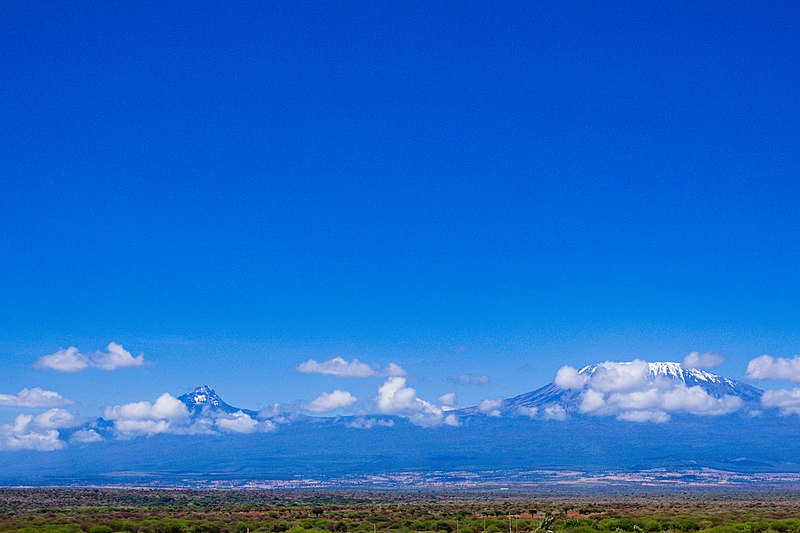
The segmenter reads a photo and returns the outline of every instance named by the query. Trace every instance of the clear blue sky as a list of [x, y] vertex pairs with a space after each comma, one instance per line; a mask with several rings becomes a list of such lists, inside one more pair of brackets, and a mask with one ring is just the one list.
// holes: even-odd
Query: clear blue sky
[[[319, 2], [188, 3], [3, 2], [0, 10], [0, 394], [38, 385], [77, 400], [86, 416], [107, 404], [179, 393], [200, 383], [211, 383], [231, 402], [246, 406], [309, 399], [334, 386], [373, 395], [380, 380], [348, 382], [296, 373], [296, 365], [309, 358], [356, 357], [371, 364], [400, 363], [424, 398], [456, 390], [463, 404], [527, 391], [550, 381], [557, 367], [611, 359], [678, 360], [691, 350], [723, 352], [728, 360], [719, 371], [740, 378], [749, 359], [763, 353], [787, 357], [800, 352], [800, 182], [800, 44], [800, 10], [794, 2]], [[72, 345], [91, 353], [112, 340], [153, 363], [141, 368], [62, 374], [31, 368], [38, 357]], [[443, 379], [461, 373], [489, 375], [489, 385], [454, 387]]]

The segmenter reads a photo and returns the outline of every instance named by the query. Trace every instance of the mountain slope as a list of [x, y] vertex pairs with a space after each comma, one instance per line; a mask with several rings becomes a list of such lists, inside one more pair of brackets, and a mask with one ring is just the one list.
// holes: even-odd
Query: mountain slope
[[[743, 406], [757, 408], [763, 391], [755, 387], [703, 370], [685, 367], [679, 363], [669, 362], [656, 362], [648, 363], [641, 362], [645, 366], [640, 382], [630, 386], [631, 389], [645, 390], [658, 389], [663, 390], [698, 387], [710, 397], [718, 399], [729, 397], [740, 399]], [[604, 363], [586, 366], [578, 371], [578, 375], [585, 383], [581, 388], [565, 388], [552, 383], [533, 391], [503, 400], [500, 406], [492, 410], [492, 414], [504, 416], [520, 416], [531, 410], [541, 410], [556, 407], [562, 408], [565, 413], [577, 414], [581, 412], [581, 403], [594, 378], [602, 378], [604, 373], [609, 372], [609, 365], [615, 365], [623, 370], [636, 362], [623, 362], [619, 363]], [[475, 415], [483, 412], [477, 406], [459, 410], [462, 415]]]
[[254, 418], [258, 416], [257, 411], [230, 406], [210, 386], [204, 385], [197, 388], [192, 392], [179, 396], [178, 399], [184, 404], [191, 415], [196, 416], [209, 413], [214, 414], [224, 413], [225, 414], [233, 414], [241, 412]]

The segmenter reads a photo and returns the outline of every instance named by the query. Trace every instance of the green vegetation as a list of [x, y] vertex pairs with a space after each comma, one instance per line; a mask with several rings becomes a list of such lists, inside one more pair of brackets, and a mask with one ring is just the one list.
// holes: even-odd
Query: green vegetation
[[247, 532], [290, 533], [546, 533], [606, 533], [611, 532], [664, 533], [800, 533], [800, 494], [670, 495], [596, 496], [589, 501], [586, 495], [559, 498], [528, 494], [444, 493], [397, 493], [295, 492], [139, 490], [0, 490], [0, 530], [14, 532], [89, 533], [137, 532], [160, 533], [243, 533]]

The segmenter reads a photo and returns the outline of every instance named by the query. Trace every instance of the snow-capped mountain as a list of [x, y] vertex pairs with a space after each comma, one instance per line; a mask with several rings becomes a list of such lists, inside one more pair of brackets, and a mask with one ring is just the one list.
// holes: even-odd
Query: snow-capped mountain
[[738, 398], [744, 406], [757, 406], [763, 392], [759, 389], [738, 381], [732, 380], [705, 370], [685, 367], [679, 363], [671, 362], [635, 362], [603, 363], [586, 366], [577, 371], [577, 382], [584, 384], [576, 388], [568, 388], [552, 383], [533, 391], [503, 400], [501, 405], [489, 411], [473, 407], [462, 410], [462, 414], [469, 415], [488, 412], [495, 415], [514, 416], [526, 413], [533, 409], [539, 410], [556, 408], [568, 413], [580, 412], [581, 405], [594, 379], [602, 380], [611, 372], [628, 370], [631, 365], [641, 364], [642, 371], [638, 381], [632, 385], [631, 389], [646, 390], [671, 390], [679, 392], [689, 388], [698, 387], [711, 398], [722, 399], [727, 397]]
[[[800, 472], [800, 427], [795, 418], [759, 408], [760, 389], [709, 372], [688, 368], [676, 363], [650, 363], [635, 361], [627, 363], [606, 362], [579, 369], [569, 367], [550, 384], [535, 391], [479, 407], [454, 411], [460, 424], [421, 428], [402, 416], [288, 417], [281, 423], [276, 418], [247, 420], [241, 413], [256, 413], [228, 405], [209, 387], [200, 387], [179, 398], [193, 416], [180, 417], [172, 431], [157, 432], [163, 425], [154, 425], [150, 438], [136, 438], [115, 420], [98, 419], [88, 424], [61, 432], [62, 440], [71, 444], [54, 454], [22, 453], [0, 467], [0, 478], [20, 483], [62, 482], [66, 479], [92, 483], [130, 482], [127, 477], [112, 477], [120, 473], [137, 472], [147, 484], [158, 477], [168, 480], [184, 480], [208, 471], [207, 478], [262, 479], [266, 472], [280, 480], [312, 475], [322, 476], [415, 471], [482, 471], [542, 469], [596, 471], [689, 467], [748, 472]], [[590, 411], [585, 403], [587, 395], [593, 400]]]
[[203, 385], [191, 392], [178, 397], [178, 398], [187, 408], [190, 414], [194, 415], [198, 415], [206, 413], [219, 413], [232, 414], [240, 412], [255, 418], [259, 415], [257, 411], [235, 407], [228, 404], [209, 386]]

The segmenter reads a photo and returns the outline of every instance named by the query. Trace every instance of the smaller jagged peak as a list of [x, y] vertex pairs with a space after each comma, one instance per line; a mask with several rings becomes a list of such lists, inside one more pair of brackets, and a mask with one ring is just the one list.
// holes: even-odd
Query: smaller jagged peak
[[223, 403], [221, 399], [214, 389], [207, 385], [203, 385], [194, 389], [194, 391], [188, 395], [194, 405], [207, 405], [218, 406]]
[[251, 417], [255, 417], [259, 414], [252, 410], [235, 407], [228, 404], [221, 398], [213, 388], [207, 385], [203, 385], [196, 388], [192, 391], [177, 398], [185, 404], [190, 413], [197, 415], [210, 412], [218, 412], [230, 414], [236, 413], [241, 411]]

